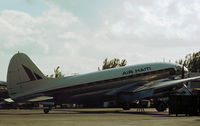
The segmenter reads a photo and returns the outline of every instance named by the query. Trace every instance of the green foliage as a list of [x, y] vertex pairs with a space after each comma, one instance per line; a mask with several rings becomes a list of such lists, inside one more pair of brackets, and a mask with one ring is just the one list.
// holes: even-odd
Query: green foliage
[[[61, 73], [60, 69], [59, 71], [60, 67], [59, 66], [55, 69], [54, 70], [54, 74], [51, 74], [49, 77], [52, 78], [58, 78], [66, 76], [65, 75]], [[48, 75], [46, 76], [48, 77]]]
[[189, 71], [194, 72], [200, 72], [200, 50], [199, 52], [191, 54], [186, 55], [185, 59], [183, 59], [185, 60], [181, 59], [175, 62], [182, 65], [188, 68]]
[[[102, 70], [108, 69], [115, 68], [119, 67], [126, 66], [127, 62], [125, 59], [122, 59], [120, 62], [120, 59], [116, 58], [115, 58], [111, 60], [110, 61], [106, 58], [103, 62]], [[101, 70], [99, 67], [98, 66], [98, 70]]]

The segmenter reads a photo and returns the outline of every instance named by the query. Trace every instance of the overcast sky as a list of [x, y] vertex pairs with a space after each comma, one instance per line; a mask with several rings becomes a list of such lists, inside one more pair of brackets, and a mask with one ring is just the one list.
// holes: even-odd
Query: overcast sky
[[84, 73], [97, 71], [98, 66], [102, 66], [102, 62], [106, 57], [110, 59], [115, 58], [124, 58], [128, 61], [128, 65], [150, 62], [162, 62], [162, 60], [176, 62], [174, 61], [184, 57], [186, 54], [196, 52], [200, 50], [200, 0], [0, 0], [0, 80], [6, 80], [8, 64], [12, 56], [19, 51], [27, 54], [41, 70], [45, 74], [52, 74], [55, 67], [60, 66], [63, 73], [67, 75], [74, 73]]

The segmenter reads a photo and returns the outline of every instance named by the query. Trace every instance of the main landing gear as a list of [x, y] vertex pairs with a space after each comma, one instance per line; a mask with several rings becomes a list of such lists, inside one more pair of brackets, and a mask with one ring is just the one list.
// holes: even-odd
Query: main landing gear
[[129, 103], [125, 102], [121, 104], [122, 109], [125, 110], [130, 110], [131, 109], [131, 105]]
[[48, 114], [51, 109], [50, 107], [48, 108], [44, 108], [43, 111], [45, 114]]
[[162, 101], [158, 101], [155, 105], [155, 107], [158, 112], [162, 112], [166, 110], [167, 108], [167, 103], [166, 103]]

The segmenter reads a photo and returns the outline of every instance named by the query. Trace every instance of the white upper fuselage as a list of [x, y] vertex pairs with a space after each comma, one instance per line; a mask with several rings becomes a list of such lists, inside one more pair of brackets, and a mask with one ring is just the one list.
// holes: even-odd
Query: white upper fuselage
[[53, 79], [50, 81], [49, 82], [47, 90], [52, 90], [52, 89], [68, 87], [73, 86], [89, 83], [101, 81], [124, 77], [134, 75], [156, 71], [168, 69], [172, 68], [172, 69], [176, 70], [176, 68], [178, 65], [170, 63], [148, 63], [144, 64], [136, 65], [122, 67], [110, 69], [94, 72], [85, 74], [68, 77], [60, 78]]

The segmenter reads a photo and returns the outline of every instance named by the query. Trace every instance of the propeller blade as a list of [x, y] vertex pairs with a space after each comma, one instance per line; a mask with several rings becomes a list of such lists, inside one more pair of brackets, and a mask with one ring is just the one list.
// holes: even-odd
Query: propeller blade
[[183, 85], [192, 96], [193, 94], [192, 93], [186, 84], [184, 83]]
[[182, 65], [182, 73], [180, 74], [182, 74], [181, 78], [184, 79], [185, 77], [184, 65], [183, 67]]

